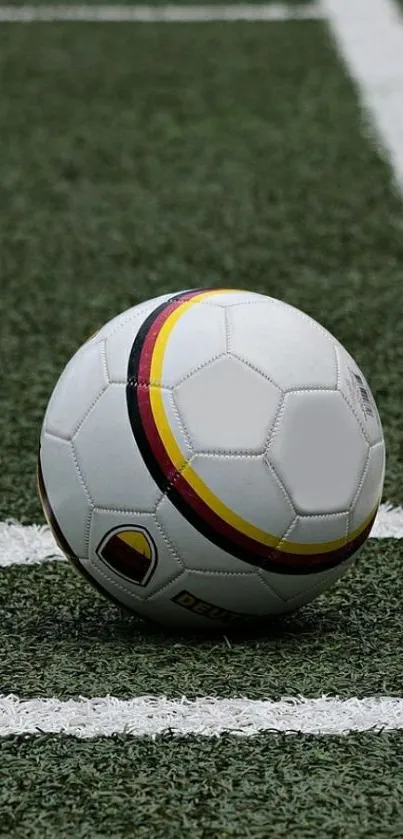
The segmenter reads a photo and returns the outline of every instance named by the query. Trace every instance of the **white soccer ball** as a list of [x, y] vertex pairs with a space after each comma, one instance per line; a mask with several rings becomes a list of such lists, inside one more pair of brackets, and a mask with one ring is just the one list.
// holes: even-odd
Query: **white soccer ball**
[[63, 550], [100, 590], [135, 613], [165, 624], [210, 627], [280, 614], [309, 602], [346, 571], [369, 535], [382, 494], [385, 454], [381, 423], [373, 397], [361, 371], [342, 345], [313, 319], [278, 300], [254, 293], [227, 289], [190, 291], [165, 295], [132, 308], [110, 321], [76, 353], [61, 375], [50, 400], [43, 423], [38, 469], [40, 492], [46, 515]]

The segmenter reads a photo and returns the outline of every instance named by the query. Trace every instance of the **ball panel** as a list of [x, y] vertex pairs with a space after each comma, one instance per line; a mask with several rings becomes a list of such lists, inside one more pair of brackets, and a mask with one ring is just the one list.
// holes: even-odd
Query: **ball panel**
[[170, 299], [173, 295], [169, 293], [142, 302], [120, 313], [105, 323], [92, 338], [96, 341], [103, 340], [107, 340], [113, 333], [132, 320], [138, 319], [143, 320], [156, 308], [164, 302]]
[[226, 357], [213, 362], [188, 378], [175, 389], [175, 399], [185, 425], [189, 432], [195, 450], [202, 451], [237, 453], [243, 451], [257, 452], [262, 451], [280, 404], [281, 395], [278, 389], [262, 376], [236, 359]]
[[71, 443], [49, 435], [45, 432], [42, 436], [40, 451], [40, 461], [44, 486], [48, 502], [62, 534], [73, 553], [78, 556], [87, 556], [88, 542], [88, 528], [92, 504], [78, 472], [75, 461], [73, 447]]
[[112, 575], [109, 569], [105, 568], [102, 563], [86, 558], [80, 558], [77, 564], [77, 570], [82, 570], [85, 576], [91, 580], [96, 588], [102, 592], [108, 598], [132, 612], [142, 617], [144, 616], [144, 602], [141, 597], [136, 595], [125, 581]]
[[162, 399], [166, 422], [179, 448], [181, 453], [186, 460], [190, 460], [194, 452], [191, 441], [189, 429], [186, 426], [180, 414], [178, 406], [175, 399], [175, 395], [171, 391], [165, 390], [161, 390]]
[[348, 510], [356, 493], [368, 453], [368, 446], [362, 435], [356, 418], [339, 393], [335, 392], [305, 391], [286, 395], [281, 415], [269, 444], [267, 456], [277, 471], [298, 511], [307, 514], [324, 514], [340, 512]]
[[101, 507], [126, 510], [153, 511], [161, 494], [144, 462], [135, 442], [127, 413], [125, 387], [117, 384], [111, 384], [101, 397], [80, 428], [74, 442], [79, 462], [85, 479], [89, 487], [95, 504]]
[[326, 591], [339, 579], [343, 576], [355, 561], [361, 549], [359, 549], [355, 554], [346, 561], [335, 567], [329, 570], [308, 576], [292, 576], [286, 577], [282, 575], [270, 574], [260, 571], [260, 575], [267, 579], [270, 586], [275, 593], [282, 598], [284, 605], [283, 611], [288, 612], [298, 608], [312, 601], [321, 593]]
[[273, 471], [263, 457], [251, 457], [205, 456], [201, 455], [193, 458], [191, 465], [195, 472], [200, 476], [211, 492], [234, 513], [264, 532], [280, 538], [285, 534], [294, 518], [295, 513], [286, 493]]
[[283, 390], [295, 388], [335, 388], [337, 383], [337, 370], [332, 338], [312, 320], [294, 308], [268, 298], [262, 298], [260, 305], [242, 305], [229, 309], [227, 316], [230, 352], [248, 362], [270, 378]]
[[385, 469], [385, 447], [383, 441], [371, 447], [361, 485], [352, 505], [350, 516], [350, 530], [354, 531], [361, 523], [374, 510], [381, 500]]
[[102, 353], [102, 344], [96, 343], [90, 343], [75, 355], [67, 365], [56, 385], [48, 405], [44, 420], [44, 429], [53, 434], [67, 439], [71, 438], [90, 407], [106, 388], [108, 383]]
[[[331, 514], [325, 514], [318, 516], [296, 516], [285, 537], [287, 541], [295, 542], [305, 544], [316, 544], [314, 545], [342, 540], [347, 541], [349, 526], [349, 514], [347, 510], [345, 513]], [[305, 556], [301, 555], [301, 563], [303, 564]]]
[[207, 308], [202, 304], [196, 303], [185, 311], [176, 322], [171, 331], [165, 348], [162, 372], [162, 384], [171, 388], [194, 371], [226, 352], [226, 336], [225, 313], [222, 308]]
[[[99, 580], [108, 580], [110, 593], [117, 598], [120, 590], [125, 592], [125, 604], [129, 609], [131, 605], [130, 597], [134, 596], [132, 607], [134, 611], [138, 610], [138, 600], [145, 600], [167, 583], [180, 574], [184, 566], [180, 559], [156, 523], [155, 517], [151, 514], [132, 512], [112, 512], [95, 508], [92, 516], [89, 547], [89, 556], [92, 570]], [[145, 557], [144, 565], [140, 561], [139, 552]], [[126, 550], [122, 552], [122, 543]], [[136, 539], [130, 538], [134, 536], [141, 537]]]
[[354, 360], [344, 348], [337, 343], [336, 350], [338, 365], [338, 388], [355, 414], [360, 425], [363, 435], [370, 444], [374, 444], [383, 440], [382, 426], [374, 398], [362, 372]]
[[109, 322], [99, 334], [105, 334], [106, 342], [106, 361], [108, 370], [109, 380], [115, 383], [125, 383], [127, 379], [127, 373], [129, 357], [135, 337], [148, 315], [162, 304], [170, 299], [172, 295], [166, 294], [155, 299], [131, 308]]
[[203, 305], [207, 305], [210, 307], [216, 307], [227, 308], [240, 305], [246, 303], [258, 304], [267, 299], [265, 296], [258, 293], [244, 290], [228, 289], [222, 289], [219, 294], [213, 295], [204, 301]]
[[[280, 613], [284, 610], [284, 604], [255, 573], [238, 574], [204, 573], [186, 571], [171, 584], [155, 594], [148, 603], [149, 613], [155, 620], [163, 620], [175, 626], [189, 626], [213, 630], [218, 626], [226, 626], [248, 620]], [[151, 609], [155, 610], [152, 615]]]
[[214, 544], [193, 527], [183, 516], [171, 502], [168, 497], [164, 496], [159, 503], [155, 514], [158, 524], [172, 543], [176, 552], [180, 557], [186, 568], [202, 571], [212, 571], [212, 570], [243, 573], [250, 570], [246, 564]]

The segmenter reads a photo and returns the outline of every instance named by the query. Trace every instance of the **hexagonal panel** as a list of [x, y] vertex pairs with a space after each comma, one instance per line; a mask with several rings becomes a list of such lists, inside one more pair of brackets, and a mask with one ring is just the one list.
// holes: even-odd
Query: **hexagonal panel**
[[261, 571], [259, 574], [268, 584], [275, 594], [281, 597], [284, 603], [284, 611], [290, 611], [308, 603], [314, 599], [321, 593], [327, 590], [341, 577], [342, 577], [351, 566], [355, 560], [355, 556], [336, 567], [326, 571], [308, 575], [286, 575], [274, 574]]
[[234, 513], [264, 532], [281, 538], [287, 530], [294, 518], [294, 510], [284, 489], [275, 474], [263, 457], [248, 457], [206, 456], [200, 455], [192, 459], [191, 467], [204, 482], [210, 491]]
[[[296, 516], [285, 536], [286, 542], [293, 542], [305, 544], [319, 544], [347, 538], [348, 533], [349, 515], [348, 511], [344, 511], [346, 512], [333, 514], [329, 513], [325, 515], [315, 516]], [[303, 566], [304, 558], [301, 554], [301, 563]]]
[[57, 383], [48, 405], [44, 421], [44, 428], [51, 433], [67, 439], [71, 437], [92, 404], [107, 386], [107, 379], [102, 356], [102, 343], [90, 343], [85, 347], [80, 349], [73, 357], [67, 365]]
[[284, 604], [255, 573], [237, 574], [208, 574], [204, 572], [186, 571], [171, 584], [155, 594], [148, 602], [149, 613], [154, 619], [167, 621], [171, 625], [183, 625], [213, 629], [221, 625], [229, 625], [243, 618], [274, 615], [284, 611]]
[[109, 380], [116, 383], [126, 382], [129, 357], [134, 340], [140, 328], [150, 313], [160, 305], [170, 299], [173, 295], [167, 294], [145, 302], [126, 311], [112, 320], [101, 330], [100, 335], [106, 334], [106, 358]]
[[121, 384], [109, 386], [80, 428], [74, 442], [80, 466], [96, 506], [127, 510], [151, 511], [155, 508], [160, 492], [149, 472], [137, 447], [130, 425], [126, 403], [125, 387]]
[[383, 438], [382, 425], [374, 398], [362, 372], [352, 357], [341, 345], [337, 343], [336, 350], [339, 374], [338, 379], [338, 388], [352, 408], [362, 426], [363, 432], [370, 444], [379, 443]]
[[164, 496], [158, 505], [156, 512], [156, 520], [168, 539], [174, 547], [175, 551], [188, 569], [193, 569], [209, 571], [220, 571], [244, 573], [251, 570], [248, 565], [215, 545], [195, 529], [173, 505], [168, 497]]
[[284, 483], [290, 496], [299, 512], [313, 514], [339, 512], [348, 510], [357, 490], [367, 457], [368, 447], [354, 415], [340, 394], [336, 392], [305, 391], [286, 395], [280, 419], [269, 445], [267, 455]]
[[335, 389], [337, 381], [336, 361], [331, 336], [321, 330], [315, 322], [296, 309], [279, 301], [268, 298], [262, 298], [261, 305], [244, 305], [229, 309], [227, 316], [229, 335], [229, 350], [237, 356], [247, 361], [271, 379], [282, 389], [323, 387]]
[[[156, 524], [155, 517], [151, 514], [132, 512], [119, 513], [96, 508], [93, 513], [91, 525], [89, 551], [91, 562], [91, 567], [101, 580], [108, 581], [109, 589], [114, 596], [121, 598], [125, 605], [136, 610], [136, 605], [131, 601], [132, 597], [145, 600], [167, 583], [177, 577], [182, 571], [184, 566], [169, 545]], [[102, 558], [102, 551], [98, 553], [98, 549], [109, 536], [132, 527], [138, 527], [148, 534], [155, 549], [155, 563], [151, 576], [147, 577], [144, 585], [130, 579], [130, 556], [126, 557], [124, 570], [118, 573], [111, 563]]]
[[[308, 544], [312, 543], [317, 544], [347, 538], [349, 519], [349, 515], [347, 511], [343, 513], [318, 516], [296, 516], [285, 537], [287, 541]], [[330, 585], [331, 581], [341, 575], [340, 570], [329, 579], [327, 571], [315, 573], [295, 575], [283, 574], [274, 574], [270, 572], [260, 571], [259, 575], [268, 582], [273, 591], [287, 601], [298, 598], [301, 603], [309, 602], [320, 585], [322, 591]], [[303, 569], [305, 559], [302, 553], [300, 559], [301, 569]]]
[[171, 391], [159, 389], [162, 399], [163, 407], [168, 425], [184, 457], [188, 460], [193, 456], [193, 448], [186, 429], [182, 421], [174, 395]]
[[214, 294], [205, 301], [204, 305], [223, 307], [231, 307], [246, 303], [258, 303], [267, 299], [265, 296], [258, 293], [244, 290], [230, 289], [222, 289], [219, 294]]
[[350, 531], [352, 532], [361, 526], [364, 521], [374, 510], [381, 498], [385, 471], [385, 447], [383, 441], [372, 447], [369, 452], [369, 456], [361, 486], [357, 495], [354, 500], [350, 515]]
[[143, 321], [148, 315], [152, 311], [161, 304], [172, 297], [171, 292], [142, 302], [120, 313], [112, 318], [103, 325], [94, 336], [95, 339], [102, 340], [106, 339], [120, 327], [130, 320], [138, 319]]
[[255, 451], [262, 450], [279, 407], [281, 395], [277, 388], [262, 376], [236, 359], [226, 357], [213, 362], [184, 381], [175, 391], [175, 398], [182, 418], [194, 447], [198, 451], [224, 452]]
[[134, 340], [145, 319], [146, 314], [141, 311], [142, 307], [135, 307], [131, 316], [123, 316], [120, 325], [119, 322], [106, 341], [106, 360], [109, 378], [111, 382], [118, 383], [126, 383], [127, 379], [129, 358]]
[[195, 304], [183, 312], [174, 325], [165, 349], [162, 376], [163, 385], [170, 387], [175, 385], [191, 373], [215, 358], [225, 353], [226, 347], [225, 314], [223, 309], [215, 308], [201, 304]]
[[49, 505], [67, 542], [75, 555], [84, 558], [87, 554], [87, 532], [91, 508], [91, 502], [79, 476], [74, 459], [72, 444], [66, 441], [50, 436], [46, 433], [42, 435], [40, 457], [44, 483]]

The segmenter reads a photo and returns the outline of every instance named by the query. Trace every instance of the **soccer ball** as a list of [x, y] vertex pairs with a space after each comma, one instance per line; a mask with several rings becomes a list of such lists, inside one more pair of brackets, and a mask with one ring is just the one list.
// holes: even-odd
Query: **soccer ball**
[[63, 372], [50, 399], [42, 428], [38, 468], [39, 489], [44, 509], [55, 536], [67, 556], [105, 594], [137, 614], [166, 624], [211, 627], [281, 614], [310, 601], [343, 574], [357, 556], [371, 529], [382, 494], [385, 454], [381, 422], [368, 385], [353, 359], [334, 337], [306, 314], [273, 298], [244, 290], [190, 290], [162, 296], [134, 307], [110, 321], [76, 353]]

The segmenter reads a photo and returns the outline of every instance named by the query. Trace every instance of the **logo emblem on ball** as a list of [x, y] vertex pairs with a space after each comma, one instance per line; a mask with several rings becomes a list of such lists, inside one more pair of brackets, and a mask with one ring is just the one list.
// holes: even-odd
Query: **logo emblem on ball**
[[100, 559], [116, 573], [125, 579], [140, 586], [146, 586], [154, 573], [157, 562], [157, 551], [154, 541], [148, 531], [144, 527], [127, 525], [111, 529], [101, 541], [96, 552]]

